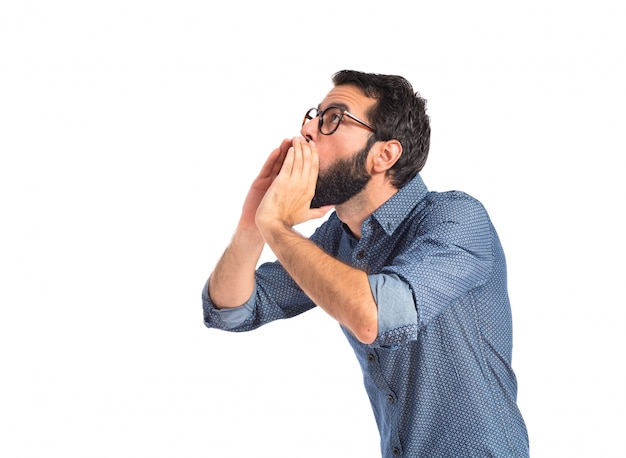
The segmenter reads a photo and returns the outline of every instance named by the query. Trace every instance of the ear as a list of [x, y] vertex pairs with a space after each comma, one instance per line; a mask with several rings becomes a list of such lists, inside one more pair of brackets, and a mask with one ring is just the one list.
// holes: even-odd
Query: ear
[[390, 169], [395, 164], [402, 154], [402, 146], [398, 140], [393, 139], [384, 142], [380, 142], [379, 146], [376, 150], [375, 154], [371, 156], [372, 158], [372, 171], [374, 172], [383, 173]]

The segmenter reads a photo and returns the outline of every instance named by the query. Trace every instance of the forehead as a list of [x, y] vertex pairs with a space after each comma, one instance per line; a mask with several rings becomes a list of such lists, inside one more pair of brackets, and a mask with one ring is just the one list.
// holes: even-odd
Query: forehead
[[360, 89], [352, 85], [340, 85], [332, 88], [326, 96], [320, 105], [321, 110], [329, 106], [334, 105], [342, 107], [356, 115], [363, 115], [376, 103], [375, 99], [365, 96]]

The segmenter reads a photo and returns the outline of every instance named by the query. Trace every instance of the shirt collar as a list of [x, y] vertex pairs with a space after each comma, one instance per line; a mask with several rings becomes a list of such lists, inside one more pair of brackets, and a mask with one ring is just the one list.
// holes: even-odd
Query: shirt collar
[[426, 197], [428, 190], [419, 173], [414, 178], [389, 199], [374, 212], [371, 217], [377, 221], [386, 233], [390, 236], [404, 220], [419, 201]]

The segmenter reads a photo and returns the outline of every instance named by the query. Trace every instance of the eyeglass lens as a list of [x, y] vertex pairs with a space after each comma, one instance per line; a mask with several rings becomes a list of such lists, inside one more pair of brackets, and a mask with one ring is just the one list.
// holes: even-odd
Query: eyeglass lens
[[343, 113], [338, 107], [328, 107], [327, 109], [321, 112], [315, 108], [310, 109], [305, 116], [303, 124], [310, 120], [311, 120], [320, 115], [319, 120], [319, 129], [322, 134], [327, 135], [334, 133], [337, 129], [343, 117]]

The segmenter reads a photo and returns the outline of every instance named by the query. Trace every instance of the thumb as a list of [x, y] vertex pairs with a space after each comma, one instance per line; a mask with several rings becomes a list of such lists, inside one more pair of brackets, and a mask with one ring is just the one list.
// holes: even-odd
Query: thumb
[[311, 219], [315, 219], [323, 217], [326, 213], [334, 208], [334, 206], [332, 205], [326, 205], [328, 206], [324, 206], [317, 208], [310, 208], [309, 212]]

